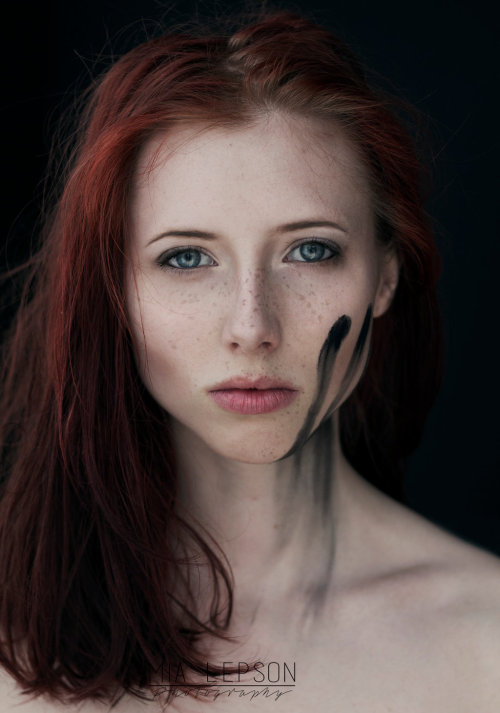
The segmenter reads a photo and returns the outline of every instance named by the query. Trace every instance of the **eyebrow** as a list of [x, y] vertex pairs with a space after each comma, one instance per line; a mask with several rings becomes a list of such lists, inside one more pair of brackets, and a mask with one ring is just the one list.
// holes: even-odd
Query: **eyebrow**
[[[326, 227], [330, 227], [346, 233], [348, 231], [336, 222], [321, 220], [305, 220], [285, 224], [277, 227], [275, 231], [281, 234], [309, 228]], [[151, 239], [147, 244], [147, 246], [162, 238], [169, 237], [182, 237], [203, 239], [212, 240], [217, 238], [217, 234], [207, 231], [203, 231], [187, 228], [189, 229], [176, 229], [163, 232]]]

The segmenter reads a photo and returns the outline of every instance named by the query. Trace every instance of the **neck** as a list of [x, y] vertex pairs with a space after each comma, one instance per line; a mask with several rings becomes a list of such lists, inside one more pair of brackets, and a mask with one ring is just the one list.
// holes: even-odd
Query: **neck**
[[333, 418], [324, 423], [300, 451], [280, 461], [267, 464], [253, 464], [230, 461], [213, 452], [202, 441], [193, 443], [193, 434], [174, 423], [174, 431], [178, 454], [181, 513], [212, 536], [226, 555], [234, 577], [235, 612], [254, 612], [266, 602], [270, 604], [279, 600], [282, 610], [286, 602], [301, 600], [309, 610], [311, 603], [319, 605], [332, 585], [339, 516], [339, 489], [350, 469], [341, 451], [338, 435], [338, 419], [336, 413]]

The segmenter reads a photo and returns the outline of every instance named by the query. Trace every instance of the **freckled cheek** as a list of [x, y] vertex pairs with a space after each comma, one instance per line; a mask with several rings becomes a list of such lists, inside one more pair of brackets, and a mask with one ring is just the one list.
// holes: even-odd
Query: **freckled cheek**
[[230, 295], [226, 284], [209, 275], [203, 275], [197, 279], [177, 277], [161, 281], [156, 280], [151, 291], [151, 301], [154, 309], [167, 315], [171, 322], [177, 318], [187, 317], [204, 321], [221, 311], [225, 305], [227, 306]]
[[165, 398], [182, 388], [196, 387], [196, 381], [208, 362], [210, 353], [214, 351], [210, 346], [215, 326], [209, 322], [207, 314], [203, 311], [190, 315], [175, 311], [171, 307], [160, 309], [156, 306], [142, 304], [142, 325], [135, 320], [134, 331], [139, 350], [138, 368], [142, 379], [155, 398], [166, 407]]

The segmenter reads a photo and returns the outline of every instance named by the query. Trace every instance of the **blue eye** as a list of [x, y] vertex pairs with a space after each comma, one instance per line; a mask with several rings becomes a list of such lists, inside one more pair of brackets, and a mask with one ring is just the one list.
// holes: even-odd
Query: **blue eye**
[[168, 267], [180, 270], [191, 270], [196, 268], [215, 264], [212, 258], [198, 249], [192, 248], [184, 248], [173, 250], [166, 253], [161, 256], [158, 262], [163, 267]]
[[334, 245], [330, 245], [318, 240], [304, 242], [292, 250], [287, 257], [287, 261], [308, 262], [310, 263], [323, 261], [340, 256], [340, 249]]

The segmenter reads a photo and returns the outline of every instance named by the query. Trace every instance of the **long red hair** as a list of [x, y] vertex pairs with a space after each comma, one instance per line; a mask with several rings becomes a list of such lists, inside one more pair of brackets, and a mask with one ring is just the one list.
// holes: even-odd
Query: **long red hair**
[[[0, 510], [0, 661], [27, 691], [77, 699], [113, 696], [116, 692], [147, 687], [162, 664], [181, 662], [194, 669], [201, 665], [200, 634], [223, 634], [231, 613], [231, 582], [221, 553], [185, 523], [176, 510], [176, 470], [166, 415], [143, 387], [135, 367], [133, 338], [124, 304], [124, 271], [129, 193], [138, 151], [153, 133], [188, 121], [217, 126], [240, 126], [260, 113], [275, 110], [333, 122], [354, 142], [369, 170], [380, 242], [398, 251], [401, 279], [391, 309], [374, 323], [371, 358], [359, 385], [340, 411], [343, 449], [356, 468], [388, 493], [399, 496], [401, 465], [419, 441], [426, 415], [439, 385], [441, 358], [440, 324], [435, 291], [440, 263], [421, 197], [421, 168], [410, 138], [397, 116], [391, 99], [369, 87], [358, 61], [346, 46], [325, 29], [294, 15], [278, 12], [228, 35], [165, 34], [140, 45], [118, 60], [96, 83], [85, 108], [60, 196], [47, 222], [15, 323], [4, 346], [0, 416], [2, 483]], [[213, 594], [208, 619], [200, 619], [182, 550], [189, 540], [212, 572]]]

